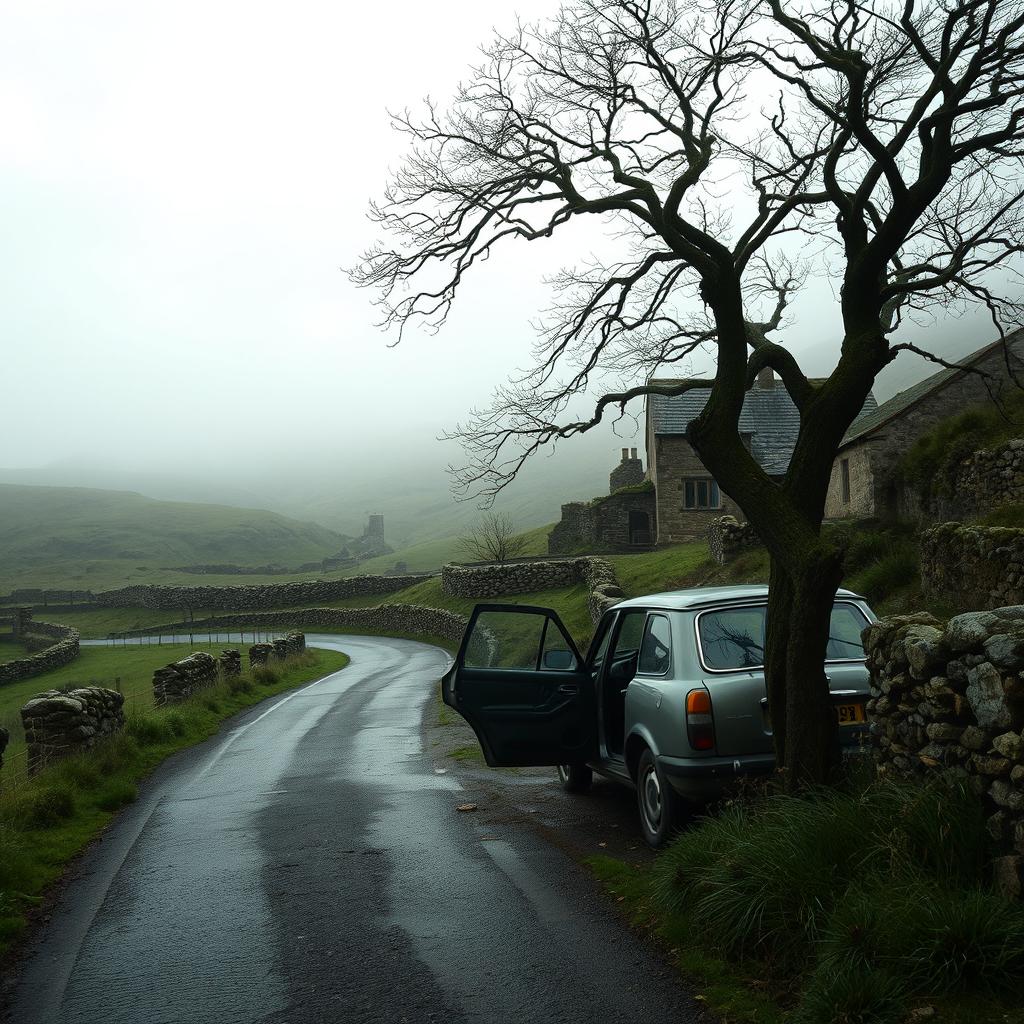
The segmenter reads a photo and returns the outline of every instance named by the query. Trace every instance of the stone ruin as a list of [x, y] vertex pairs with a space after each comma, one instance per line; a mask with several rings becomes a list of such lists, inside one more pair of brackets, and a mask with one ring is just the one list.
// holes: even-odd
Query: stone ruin
[[97, 741], [122, 729], [125, 719], [123, 710], [124, 696], [120, 692], [95, 686], [67, 690], [53, 689], [37, 695], [28, 701], [21, 709], [21, 718], [24, 726], [28, 758], [28, 770], [33, 773], [52, 760], [92, 747]]

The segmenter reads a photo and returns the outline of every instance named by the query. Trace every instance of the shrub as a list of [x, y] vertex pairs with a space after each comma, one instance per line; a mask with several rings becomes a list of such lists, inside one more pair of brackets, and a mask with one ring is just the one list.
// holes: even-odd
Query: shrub
[[264, 686], [268, 686], [276, 684], [280, 678], [279, 674], [276, 669], [268, 666], [259, 666], [252, 671], [252, 678], [258, 684]]

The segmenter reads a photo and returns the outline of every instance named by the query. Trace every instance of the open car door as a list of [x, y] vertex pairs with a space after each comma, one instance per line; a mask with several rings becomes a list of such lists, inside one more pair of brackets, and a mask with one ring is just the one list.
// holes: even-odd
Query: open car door
[[474, 730], [489, 766], [535, 766], [580, 763], [597, 757], [597, 716], [593, 683], [576, 648], [556, 613], [550, 609], [519, 605], [482, 604], [475, 607], [454, 665], [442, 679], [442, 700], [458, 712]]

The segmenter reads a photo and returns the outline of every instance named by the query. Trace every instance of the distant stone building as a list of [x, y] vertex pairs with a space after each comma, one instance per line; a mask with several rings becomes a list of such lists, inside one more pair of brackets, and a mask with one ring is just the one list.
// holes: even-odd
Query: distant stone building
[[843, 439], [833, 470], [825, 510], [826, 518], [918, 516], [918, 496], [903, 483], [899, 461], [916, 441], [941, 421], [970, 406], [996, 399], [1001, 392], [1024, 385], [1024, 329], [975, 351], [958, 362], [956, 367], [944, 369], [903, 391], [855, 421]]

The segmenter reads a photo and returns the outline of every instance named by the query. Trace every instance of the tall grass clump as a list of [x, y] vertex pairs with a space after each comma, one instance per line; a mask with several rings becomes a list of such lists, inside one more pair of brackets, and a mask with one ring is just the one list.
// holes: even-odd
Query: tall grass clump
[[1024, 908], [992, 892], [985, 877], [989, 856], [983, 811], [979, 801], [963, 786], [874, 780], [838, 790], [820, 790], [797, 796], [777, 795], [734, 804], [683, 835], [656, 861], [652, 882], [657, 902], [699, 927], [703, 940], [727, 959], [765, 963], [772, 976], [790, 978], [802, 993], [795, 1019], [801, 1022], [882, 1024], [902, 1019], [906, 998], [950, 994], [1024, 994]]

